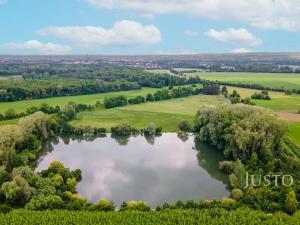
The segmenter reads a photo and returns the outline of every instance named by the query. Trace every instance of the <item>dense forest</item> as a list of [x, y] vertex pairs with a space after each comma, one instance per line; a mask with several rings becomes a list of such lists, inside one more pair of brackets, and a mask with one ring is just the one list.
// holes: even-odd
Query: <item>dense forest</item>
[[99, 93], [120, 91], [135, 90], [145, 87], [152, 87], [156, 88], [197, 83], [201, 83], [201, 79], [197, 78], [183, 78], [166, 74], [153, 74], [145, 72], [143, 69], [133, 68], [116, 67], [104, 65], [42, 65], [24, 65], [22, 64], [12, 68], [10, 66], [1, 69], [11, 75], [20, 75], [21, 77], [13, 79], [6, 79], [0, 80], [0, 102], [16, 101], [20, 100], [29, 99], [46, 98], [50, 97], [76, 95]]

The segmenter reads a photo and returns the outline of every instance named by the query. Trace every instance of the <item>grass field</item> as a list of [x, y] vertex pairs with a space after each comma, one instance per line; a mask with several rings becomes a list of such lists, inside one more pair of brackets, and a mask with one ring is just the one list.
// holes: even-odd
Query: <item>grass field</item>
[[279, 88], [283, 87], [289, 89], [300, 89], [300, 74], [296, 74], [274, 73], [256, 73], [236, 72], [198, 72], [194, 73], [186, 73], [186, 76], [198, 76], [204, 79], [216, 81], [214, 80], [224, 81], [236, 83], [259, 84], [268, 87], [274, 87]]
[[153, 93], [159, 89], [151, 88], [144, 88], [140, 90], [129, 91], [123, 92], [115, 92], [105, 93], [86, 95], [72, 96], [62, 97], [58, 97], [42, 99], [27, 100], [15, 102], [4, 102], [0, 103], [0, 113], [2, 113], [11, 108], [16, 110], [17, 113], [23, 112], [27, 109], [33, 106], [38, 106], [42, 104], [42, 103], [46, 103], [50, 105], [50, 106], [54, 106], [58, 105], [61, 107], [66, 105], [71, 101], [73, 101], [77, 103], [81, 103], [94, 105], [97, 101], [103, 101], [105, 97], [107, 97], [123, 95], [127, 96], [129, 98], [139, 95], [143, 95], [144, 96], [149, 93]]
[[19, 79], [23, 77], [20, 75], [14, 75], [12, 76], [0, 76], [0, 80], [13, 79]]
[[[280, 111], [295, 112], [299, 110], [300, 108], [300, 94], [286, 95], [282, 92], [269, 92], [271, 99], [270, 101], [264, 100], [252, 100], [258, 105], [264, 107], [269, 108], [276, 111]], [[260, 90], [256, 90], [244, 88], [232, 87], [228, 87], [228, 90], [230, 94], [233, 90], [237, 90], [240, 95], [244, 98], [247, 97], [251, 97], [252, 94], [256, 92], [260, 93]]]
[[291, 124], [288, 134], [289, 138], [300, 147], [300, 122], [295, 123]]
[[152, 73], [161, 74], [165, 74], [176, 75], [170, 71], [171, 70], [165, 69], [147, 69], [146, 71]]
[[133, 105], [111, 109], [102, 109], [91, 112], [84, 112], [79, 114], [79, 119], [72, 122], [73, 125], [78, 126], [88, 126], [88, 125], [108, 128], [124, 123], [131, 125], [135, 128], [141, 129], [151, 122], [154, 122], [158, 126], [162, 126], [164, 131], [173, 132], [178, 130], [178, 124], [181, 120], [185, 119], [192, 122], [198, 109], [205, 104], [209, 105], [227, 104], [228, 102], [223, 96], [210, 96], [198, 95], [185, 98], [172, 99], [164, 101], [149, 103], [137, 105]]

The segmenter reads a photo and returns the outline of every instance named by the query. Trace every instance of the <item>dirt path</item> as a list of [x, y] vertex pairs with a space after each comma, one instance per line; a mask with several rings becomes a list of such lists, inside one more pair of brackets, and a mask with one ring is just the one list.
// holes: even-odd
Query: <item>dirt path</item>
[[278, 114], [280, 118], [284, 120], [295, 122], [300, 122], [300, 114], [293, 113], [287, 112], [277, 112], [277, 116]]

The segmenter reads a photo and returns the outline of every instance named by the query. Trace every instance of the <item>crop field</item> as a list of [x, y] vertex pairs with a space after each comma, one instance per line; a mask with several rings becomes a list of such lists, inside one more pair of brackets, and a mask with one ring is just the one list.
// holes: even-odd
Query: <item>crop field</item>
[[126, 123], [134, 127], [140, 129], [144, 128], [148, 123], [153, 122], [158, 126], [162, 127], [164, 131], [177, 131], [178, 129], [177, 125], [181, 120], [185, 119], [192, 122], [198, 109], [204, 105], [211, 105], [228, 104], [228, 101], [222, 96], [212, 96], [199, 95], [187, 97], [143, 104], [137, 105], [132, 105], [111, 109], [102, 109], [91, 112], [84, 112], [79, 114], [79, 119], [72, 122], [73, 125], [78, 126], [88, 126], [88, 125], [108, 128], [108, 129], [121, 123]]
[[300, 216], [299, 211], [292, 216], [282, 213], [268, 214], [261, 211], [250, 210], [246, 208], [242, 208], [237, 210], [229, 211], [223, 209], [185, 210], [172, 210], [145, 212], [132, 211], [116, 212], [98, 212], [76, 211], [57, 210], [53, 211], [38, 212], [22, 210], [18, 210], [5, 215], [4, 214], [0, 215], [0, 224], [6, 225], [9, 224], [19, 225], [36, 224], [52, 225], [61, 224], [99, 224], [108, 225], [117, 224], [121, 225], [125, 224], [140, 225], [159, 225], [187, 224], [193, 225], [200, 224], [230, 225], [232, 224], [241, 225], [246, 224], [257, 225], [271, 225], [275, 224], [279, 225], [290, 224], [299, 224]]
[[103, 93], [87, 95], [71, 96], [61, 97], [57, 97], [41, 99], [26, 100], [22, 101], [14, 102], [4, 102], [0, 103], [0, 113], [2, 113], [11, 108], [16, 110], [17, 113], [23, 112], [27, 109], [33, 106], [38, 106], [42, 104], [42, 103], [46, 103], [50, 105], [50, 106], [54, 106], [58, 105], [61, 107], [66, 105], [71, 101], [78, 103], [90, 104], [93, 105], [98, 101], [102, 102], [103, 101], [105, 97], [110, 97], [122, 95], [126, 96], [129, 98], [134, 97], [138, 95], [142, 95], [144, 96], [149, 93], [153, 93], [158, 90], [154, 88], [142, 88], [144, 89], [131, 91], [117, 92]]
[[200, 78], [215, 81], [215, 80], [222, 81], [237, 83], [254, 84], [259, 84], [268, 87], [280, 88], [283, 87], [289, 89], [295, 89], [293, 88], [300, 89], [300, 74], [296, 74], [274, 73], [256, 73], [234, 72], [196, 72], [194, 73], [186, 73], [187, 76], [199, 76]]

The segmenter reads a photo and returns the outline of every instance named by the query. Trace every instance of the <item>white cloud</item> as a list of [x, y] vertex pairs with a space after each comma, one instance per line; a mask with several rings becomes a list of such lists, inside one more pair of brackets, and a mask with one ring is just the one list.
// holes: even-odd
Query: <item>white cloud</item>
[[191, 37], [195, 37], [199, 34], [197, 32], [190, 30], [185, 30], [184, 33], [186, 36]]
[[219, 42], [236, 45], [239, 46], [257, 46], [262, 44], [262, 40], [252, 34], [245, 29], [243, 28], [238, 29], [234, 29], [230, 28], [231, 29], [224, 30], [220, 30], [220, 31], [213, 29], [211, 29], [204, 33], [207, 36]]
[[249, 49], [243, 48], [238, 48], [234, 49], [230, 52], [233, 53], [246, 53], [253, 52]]
[[39, 30], [37, 34], [44, 35], [51, 35], [69, 40], [78, 45], [83, 46], [89, 47], [98, 46], [124, 46], [149, 45], [159, 43], [161, 39], [161, 34], [158, 28], [153, 25], [144, 25], [138, 22], [134, 21], [122, 20], [123, 21], [116, 22], [111, 29], [106, 29], [102, 27], [88, 26], [77, 26], [55, 27], [50, 27]]
[[11, 50], [18, 50], [23, 52], [26, 53], [33, 54], [31, 53], [44, 54], [54, 54], [52, 55], [59, 54], [65, 54], [70, 52], [71, 50], [72, 49], [68, 46], [60, 45], [61, 44], [47, 43], [41, 43], [40, 41], [34, 40], [29, 40], [29, 41], [22, 43], [8, 43], [0, 45], [0, 48]]
[[84, 0], [87, 2], [99, 8], [114, 9], [123, 9], [133, 11], [143, 15], [152, 16], [156, 14], [178, 14], [196, 16], [217, 20], [226, 21], [234, 21], [243, 22], [255, 27], [263, 29], [278, 29], [292, 31], [300, 30], [300, 0], [170, 0], [166, 1], [158, 0]]

